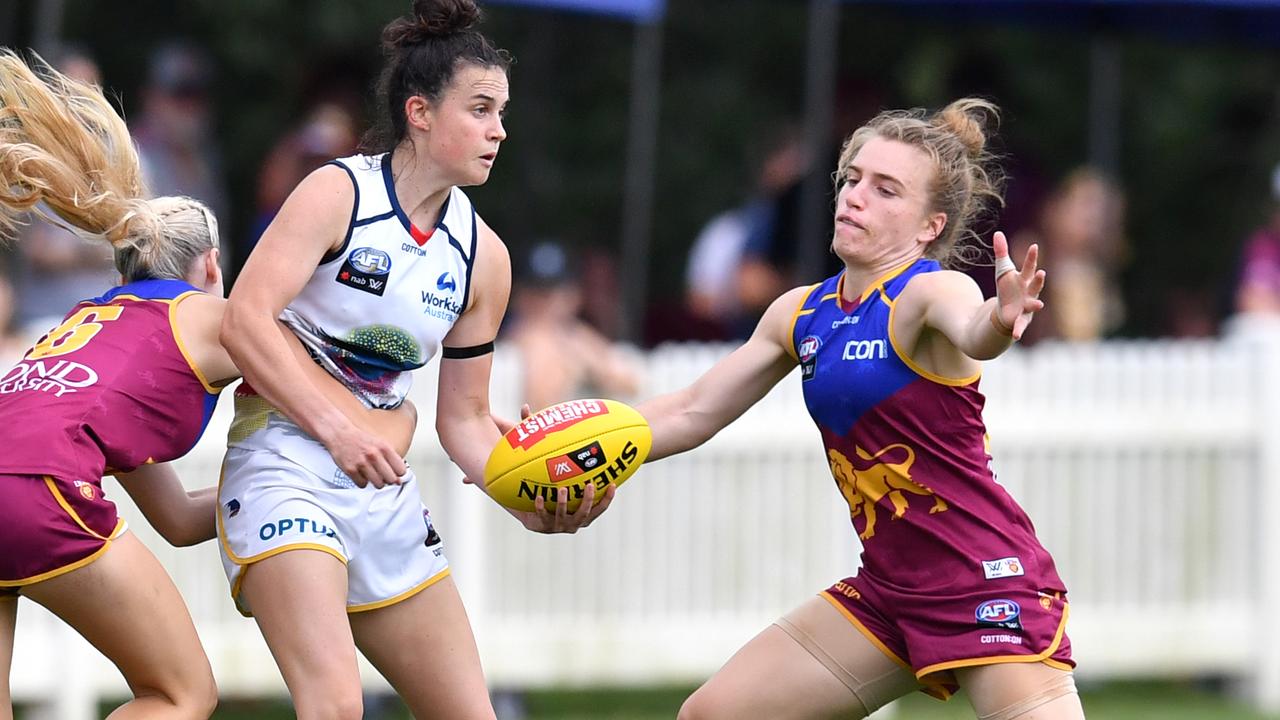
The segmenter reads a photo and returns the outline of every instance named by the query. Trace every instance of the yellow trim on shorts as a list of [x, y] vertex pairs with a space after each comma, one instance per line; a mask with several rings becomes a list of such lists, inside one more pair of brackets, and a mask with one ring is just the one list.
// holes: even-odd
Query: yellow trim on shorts
[[384, 600], [366, 604], [350, 605], [346, 608], [348, 614], [365, 612], [384, 608], [406, 600], [442, 580], [451, 574], [451, 568], [447, 567], [438, 573], [432, 576], [422, 583], [404, 592]]
[[233, 562], [240, 566], [231, 588], [231, 596], [238, 612], [247, 617], [252, 617], [252, 613], [243, 610], [239, 601], [242, 583], [248, 570], [251, 565], [271, 557], [288, 551], [301, 550], [314, 550], [324, 552], [338, 559], [345, 567], [348, 561], [335, 550], [327, 546], [310, 543], [301, 543], [286, 545], [272, 549], [246, 559], [241, 559], [230, 553], [229, 547], [224, 538], [219, 537]]
[[[823, 591], [818, 595], [826, 600], [839, 612], [869, 641], [880, 651], [909, 672], [914, 672], [912, 667], [884, 644], [877, 636], [864, 625], [828, 591]], [[941, 701], [948, 701], [954, 693], [944, 685], [938, 682], [926, 683], [917, 675], [917, 679], [923, 686], [920, 691]]]
[[220, 389], [213, 386], [207, 379], [194, 360], [182, 339], [177, 325], [176, 310], [181, 302], [194, 295], [203, 294], [201, 291], [193, 290], [181, 294], [169, 302], [168, 317], [172, 335], [179, 350], [190, 369], [203, 386], [206, 392], [212, 395], [219, 395]]
[[[918, 680], [929, 674], [965, 667], [1010, 663], [1034, 663], [1039, 662], [1046, 663], [1051, 662], [1050, 657], [1057, 651], [1065, 632], [1065, 628], [1069, 614], [1069, 604], [1063, 602], [1063, 613], [1053, 641], [1046, 650], [1036, 655], [1016, 655], [994, 656], [958, 660], [945, 662], [925, 667], [916, 673]], [[1050, 667], [1071, 670], [1060, 662]]]
[[879, 650], [905, 669], [912, 670], [909, 664], [890, 649], [872, 632], [866, 627], [828, 591], [822, 591], [819, 595], [825, 599], [839, 611], [859, 631]]
[[980, 367], [977, 373], [963, 378], [955, 378], [934, 374], [916, 363], [905, 353], [900, 349], [894, 334], [894, 318], [896, 311], [896, 302], [890, 300], [882, 294], [882, 299], [890, 308], [887, 328], [889, 343], [900, 360], [918, 375], [933, 382], [943, 385], [957, 387], [969, 385], [980, 379], [982, 373]]
[[1041, 662], [1049, 667], [1068, 672], [1073, 672], [1074, 668], [1070, 665], [1050, 658], [1047, 658]]
[[[67, 573], [85, 566], [95, 561], [108, 550], [112, 543], [112, 539], [106, 539], [101, 548], [86, 557], [55, 569], [30, 577], [9, 581], [0, 581], [0, 588], [16, 588], [41, 582]], [[124, 523], [120, 520], [117, 529]]]
[[822, 284], [818, 283], [811, 286], [794, 313], [790, 325], [790, 329], [788, 335], [788, 342], [785, 347], [789, 355], [799, 363], [799, 358], [795, 347], [795, 327], [800, 316], [813, 313], [816, 308], [804, 309], [805, 304], [809, 301], [816, 289]]
[[44, 476], [45, 484], [57, 502], [63, 509], [76, 523], [82, 529], [97, 539], [108, 541], [115, 538], [121, 530], [124, 520], [118, 517], [117, 524], [109, 536], [104, 537], [88, 527], [66, 500], [50, 476]]
[[[330, 554], [337, 559], [345, 566], [348, 560], [334, 549], [328, 546], [315, 543], [296, 543], [280, 546], [246, 558], [239, 557], [231, 549], [225, 529], [222, 514], [222, 507], [220, 503], [216, 509], [216, 529], [219, 542], [230, 560], [240, 567], [231, 588], [231, 596], [239, 612], [246, 617], [253, 616], [241, 610], [238, 600], [242, 583], [249, 565], [290, 550], [316, 550]], [[218, 493], [219, 499], [222, 484], [225, 477], [225, 458], [219, 474]]]

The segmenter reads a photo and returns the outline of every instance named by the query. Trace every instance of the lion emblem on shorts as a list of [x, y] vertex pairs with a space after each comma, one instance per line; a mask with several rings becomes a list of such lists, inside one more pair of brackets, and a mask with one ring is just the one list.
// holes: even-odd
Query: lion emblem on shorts
[[[908, 445], [896, 443], [887, 446], [873, 454], [855, 445], [855, 461], [851, 460], [837, 449], [829, 449], [828, 456], [832, 473], [851, 510], [851, 519], [865, 514], [865, 526], [858, 536], [864, 541], [874, 536], [877, 519], [877, 506], [886, 496], [893, 509], [892, 519], [902, 518], [911, 506], [904, 492], [926, 497], [933, 497], [934, 503], [928, 514], [947, 511], [948, 505], [930, 489], [912, 481], [910, 470], [916, 455]], [[891, 453], [897, 461], [882, 459]]]

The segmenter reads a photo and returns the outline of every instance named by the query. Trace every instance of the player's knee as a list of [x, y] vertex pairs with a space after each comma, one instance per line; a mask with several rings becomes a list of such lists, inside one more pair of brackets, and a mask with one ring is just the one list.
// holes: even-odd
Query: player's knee
[[358, 685], [353, 688], [332, 687], [328, 688], [317, 688], [310, 692], [295, 694], [294, 699], [298, 720], [360, 720], [363, 716], [363, 698]]
[[212, 715], [218, 703], [218, 690], [212, 674], [207, 674], [204, 679], [192, 688], [186, 703], [192, 710], [192, 717], [204, 720]]
[[160, 700], [173, 708], [172, 717], [194, 720], [207, 720], [213, 713], [218, 701], [217, 688], [211, 673], [204, 672], [185, 677], [180, 681], [164, 687], [136, 687], [135, 696], [139, 698], [147, 697]]

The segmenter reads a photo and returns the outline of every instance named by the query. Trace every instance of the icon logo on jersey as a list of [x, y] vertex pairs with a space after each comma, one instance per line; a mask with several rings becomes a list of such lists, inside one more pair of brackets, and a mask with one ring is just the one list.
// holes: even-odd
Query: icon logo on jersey
[[1007, 557], [995, 560], [985, 560], [981, 561], [982, 566], [985, 579], [990, 580], [1009, 577], [1023, 576], [1025, 571], [1018, 557]]
[[[868, 540], [875, 535], [879, 504], [886, 499], [893, 509], [892, 520], [900, 519], [912, 508], [905, 493], [927, 498], [932, 497], [935, 503], [929, 510], [929, 515], [947, 511], [950, 506], [930, 489], [914, 481], [910, 470], [915, 460], [915, 452], [907, 445], [897, 443], [886, 446], [874, 455], [855, 445], [852, 459], [833, 447], [827, 451], [831, 472], [850, 508], [851, 522], [865, 515], [865, 526], [858, 534], [861, 540]], [[893, 461], [883, 457], [893, 451], [906, 451], [901, 460]]]
[[546, 463], [549, 479], [554, 483], [580, 475], [597, 467], [607, 460], [598, 441], [589, 445], [559, 456], [548, 459]]
[[87, 482], [77, 480], [73, 483], [78, 489], [81, 495], [87, 500], [91, 501], [95, 499], [95, 491], [93, 485]]
[[391, 261], [388, 254], [374, 248], [362, 247], [355, 249], [348, 255], [335, 279], [338, 283], [380, 296], [384, 294], [388, 277], [391, 269]]
[[440, 275], [436, 282], [437, 289], [441, 291], [447, 291], [452, 292], [456, 290], [456, 283], [450, 272], [446, 271]]
[[237, 499], [233, 498], [225, 504], [227, 509], [229, 518], [234, 518], [240, 511], [241, 505]]
[[975, 618], [979, 627], [997, 627], [1018, 630], [1022, 629], [1020, 621], [1020, 607], [1017, 602], [1007, 599], [993, 599], [980, 604], [975, 611]]
[[802, 339], [797, 347], [798, 355], [800, 362], [802, 377], [802, 381], [807, 381], [814, 377], [816, 370], [816, 355], [821, 346], [822, 342], [817, 336], [809, 335]]
[[873, 340], [851, 340], [844, 346], [842, 360], [855, 360], [884, 359], [888, 356], [885, 339], [875, 339]]

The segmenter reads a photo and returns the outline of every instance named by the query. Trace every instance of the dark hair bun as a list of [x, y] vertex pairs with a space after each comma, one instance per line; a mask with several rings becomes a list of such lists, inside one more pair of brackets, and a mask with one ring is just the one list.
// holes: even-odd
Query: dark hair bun
[[386, 27], [383, 34], [383, 44], [388, 49], [397, 49], [418, 45], [434, 37], [440, 37], [462, 32], [476, 25], [481, 20], [481, 11], [473, 0], [414, 0], [411, 14], [395, 20]]

